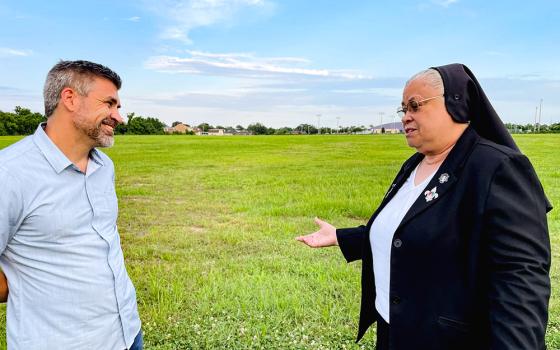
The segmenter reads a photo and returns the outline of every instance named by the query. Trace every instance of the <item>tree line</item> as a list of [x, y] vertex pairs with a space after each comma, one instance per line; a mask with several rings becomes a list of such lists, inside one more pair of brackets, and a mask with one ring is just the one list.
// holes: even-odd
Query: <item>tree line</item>
[[560, 123], [555, 123], [548, 125], [544, 124], [540, 125], [530, 124], [521, 124], [505, 123], [506, 128], [508, 129], [510, 133], [560, 133]]
[[[234, 133], [242, 131], [246, 131], [254, 135], [277, 135], [300, 134], [332, 134], [341, 133], [348, 134], [359, 133], [368, 129], [364, 126], [349, 126], [337, 128], [324, 127], [318, 128], [314, 125], [303, 123], [294, 128], [288, 127], [272, 128], [258, 122], [250, 124], [245, 128], [240, 125], [234, 127], [217, 125], [215, 127], [207, 123], [201, 123], [196, 127], [205, 132], [211, 129], [223, 129], [227, 132]], [[34, 112], [27, 108], [16, 106], [13, 112], [6, 112], [0, 111], [0, 136], [11, 135], [28, 135], [33, 133], [39, 123], [46, 121], [45, 116], [40, 113]], [[115, 134], [145, 135], [164, 134], [164, 128], [167, 125], [155, 117], [148, 117], [138, 116], [134, 113], [127, 113], [127, 123], [119, 125], [115, 128]], [[520, 124], [506, 123], [505, 126], [511, 133], [560, 133], [560, 123], [556, 123], [549, 125]], [[181, 123], [177, 121], [171, 124], [174, 126]]]
[[[28, 135], [34, 133], [37, 127], [41, 122], [45, 122], [47, 119], [43, 114], [35, 112], [31, 112], [31, 110], [20, 106], [16, 106], [13, 112], [6, 112], [0, 111], [0, 136], [17, 135]], [[156, 118], [137, 116], [132, 112], [127, 115], [127, 123], [119, 125], [115, 128], [115, 134], [134, 134], [138, 135], [159, 134], [163, 134], [164, 130], [165, 124]]]
[[[357, 126], [341, 127], [337, 129], [328, 127], [317, 128], [316, 126], [309, 124], [301, 124], [294, 128], [290, 127], [284, 127], [276, 128], [268, 127], [261, 123], [260, 122], [250, 124], [245, 128], [239, 124], [235, 127], [227, 126], [226, 127], [218, 125], [215, 127], [206, 123], [198, 124], [197, 128], [205, 132], [206, 132], [210, 129], [223, 129], [227, 132], [233, 133], [246, 130], [247, 131], [254, 135], [277, 135], [300, 134], [330, 134], [343, 133], [347, 134], [354, 133], [360, 133], [368, 129], [364, 126]], [[180, 123], [178, 122], [174, 122], [173, 124]]]

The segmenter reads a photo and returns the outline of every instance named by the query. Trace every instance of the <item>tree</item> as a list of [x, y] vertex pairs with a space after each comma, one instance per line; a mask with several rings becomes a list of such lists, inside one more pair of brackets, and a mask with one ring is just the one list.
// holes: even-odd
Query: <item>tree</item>
[[4, 112], [0, 111], [0, 135], [25, 135], [32, 134], [40, 123], [46, 121], [46, 119], [41, 113], [34, 113], [29, 109], [19, 106], [15, 106], [14, 113]]
[[129, 113], [127, 116], [128, 121], [125, 130], [126, 134], [146, 135], [153, 134], [163, 134], [164, 123], [160, 121], [156, 118], [136, 116], [135, 113]]
[[255, 135], [266, 135], [268, 130], [267, 127], [260, 123], [256, 123], [254, 124], [250, 124], [247, 128], [247, 130], [251, 132]]
[[292, 128], [286, 127], [282, 127], [278, 129], [276, 129], [274, 134], [278, 135], [282, 135], [291, 134], [291, 133], [293, 130]]
[[234, 128], [237, 130], [245, 130], [243, 126], [242, 125], [238, 125]]
[[316, 134], [318, 133], [318, 129], [314, 126], [309, 124], [301, 124], [297, 126], [296, 129], [297, 130], [303, 133], [308, 134]]
[[209, 129], [211, 129], [215, 128], [207, 123], [202, 123], [200, 124], [196, 127], [200, 129], [204, 132], [208, 132]]

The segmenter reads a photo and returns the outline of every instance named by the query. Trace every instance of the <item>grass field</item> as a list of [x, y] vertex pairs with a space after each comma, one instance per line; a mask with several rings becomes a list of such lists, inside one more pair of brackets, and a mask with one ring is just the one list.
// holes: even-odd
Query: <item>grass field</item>
[[[338, 248], [310, 249], [295, 241], [294, 236], [316, 230], [312, 218], [317, 215], [338, 227], [354, 226], [368, 220], [403, 161], [412, 153], [400, 135], [336, 136], [199, 137], [193, 136], [118, 136], [115, 147], [106, 151], [115, 161], [120, 212], [118, 224], [129, 273], [136, 287], [147, 349], [373, 349], [375, 336], [372, 328], [358, 346], [354, 344], [360, 298], [360, 264], [346, 264]], [[560, 206], [560, 135], [515, 136], [520, 147], [531, 159], [553, 205]], [[552, 284], [553, 288], [547, 337], [548, 349], [560, 349], [560, 269], [557, 264], [560, 250], [560, 209], [556, 208], [548, 215], [553, 253]], [[18, 139], [4, 136], [0, 141], [0, 149]], [[0, 328], [4, 329], [4, 308]], [[0, 348], [6, 348], [2, 337]]]

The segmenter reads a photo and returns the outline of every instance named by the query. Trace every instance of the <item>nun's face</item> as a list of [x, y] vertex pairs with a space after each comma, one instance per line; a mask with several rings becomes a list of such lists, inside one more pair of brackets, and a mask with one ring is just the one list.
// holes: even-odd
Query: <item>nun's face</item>
[[402, 119], [403, 126], [407, 142], [410, 147], [414, 147], [419, 152], [425, 155], [435, 155], [444, 151], [449, 145], [454, 143], [457, 140], [449, 140], [450, 131], [455, 127], [455, 123], [447, 112], [442, 94], [432, 87], [425, 83], [423, 79], [419, 78], [412, 81], [406, 86], [403, 92], [403, 97], [402, 104], [407, 110]]

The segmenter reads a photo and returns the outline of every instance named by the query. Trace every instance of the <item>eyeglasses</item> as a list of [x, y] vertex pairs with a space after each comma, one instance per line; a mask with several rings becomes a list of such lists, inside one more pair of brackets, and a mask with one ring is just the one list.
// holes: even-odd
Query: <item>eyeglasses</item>
[[408, 111], [415, 113], [419, 110], [419, 108], [427, 102], [434, 99], [439, 97], [443, 97], [445, 95], [438, 95], [436, 96], [435, 96], [418, 101], [414, 100], [409, 101], [406, 105], [401, 107], [402, 108], [397, 109], [397, 113], [401, 118], [405, 116]]

